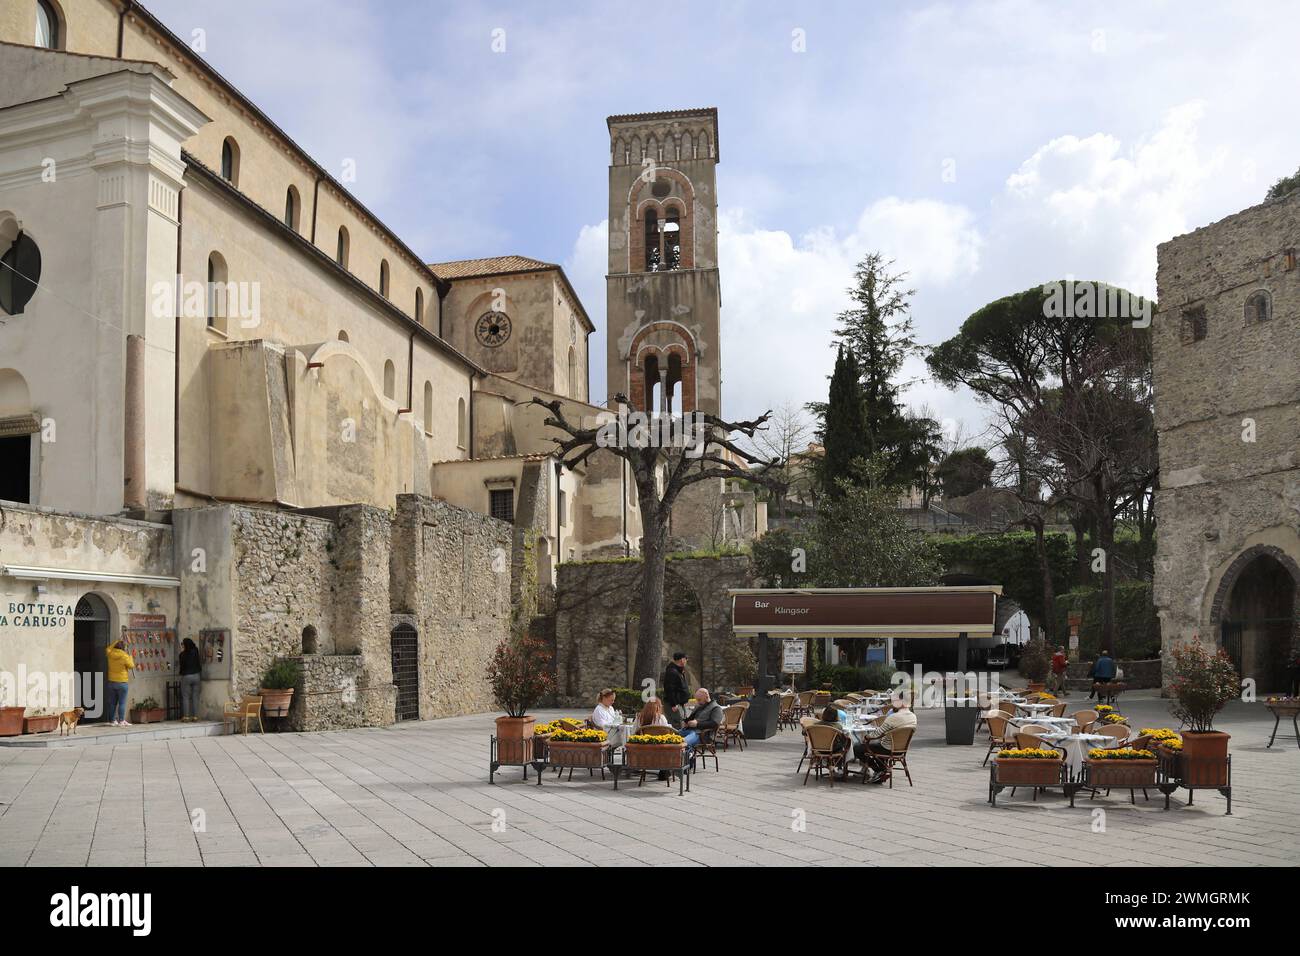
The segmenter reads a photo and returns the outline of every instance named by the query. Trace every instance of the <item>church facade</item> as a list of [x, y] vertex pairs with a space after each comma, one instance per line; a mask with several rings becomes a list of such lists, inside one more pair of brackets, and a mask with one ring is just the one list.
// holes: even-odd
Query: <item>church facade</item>
[[[717, 120], [711, 109], [610, 118], [609, 397], [589, 395], [591, 320], [560, 265], [517, 255], [428, 264], [257, 107], [140, 5], [122, 0], [17, 0], [0, 13], [0, 378], [0, 674], [53, 674], [44, 707], [69, 704], [65, 677], [101, 670], [105, 643], [123, 636], [141, 653], [132, 698], [165, 696], [181, 637], [199, 640], [205, 657], [204, 710], [257, 688], [264, 667], [279, 656], [299, 659], [306, 675], [297, 726], [336, 726], [491, 709], [483, 664], [520, 612], [554, 584], [559, 562], [637, 553], [641, 519], [624, 462], [601, 452], [575, 469], [561, 461], [537, 398], [561, 402], [570, 421], [592, 422], [617, 410], [616, 392], [639, 411], [721, 411], [716, 210]], [[765, 528], [763, 508], [751, 493], [717, 483], [675, 508], [673, 535], [683, 547], [744, 543]]]

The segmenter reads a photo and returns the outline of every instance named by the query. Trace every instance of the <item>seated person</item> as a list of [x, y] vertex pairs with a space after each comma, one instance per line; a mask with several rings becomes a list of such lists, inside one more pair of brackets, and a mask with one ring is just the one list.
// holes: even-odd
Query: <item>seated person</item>
[[680, 732], [685, 740], [689, 751], [699, 744], [703, 731], [716, 731], [724, 722], [725, 714], [719, 705], [711, 700], [710, 692], [703, 687], [696, 691], [695, 697], [697, 704], [689, 719], [684, 721]]
[[651, 697], [640, 711], [637, 723], [638, 727], [647, 726], [656, 726], [671, 727], [671, 723], [664, 714], [662, 703], [657, 697]]
[[891, 753], [893, 743], [892, 730], [917, 727], [917, 719], [902, 695], [895, 695], [891, 701], [890, 710], [884, 719], [863, 731], [864, 742], [854, 745], [854, 755], [864, 765], [864, 773], [872, 772], [866, 782], [879, 784], [889, 779], [890, 774], [886, 763], [878, 759], [878, 755]]
[[623, 721], [622, 715], [614, 706], [616, 696], [614, 690], [606, 688], [601, 690], [598, 696], [597, 704], [588, 722], [595, 728], [608, 731], [612, 727], [620, 726]]
[[[822, 710], [818, 723], [833, 726], [842, 731], [846, 727], [845, 719], [847, 715], [833, 706], [827, 706]], [[847, 750], [850, 742], [848, 736], [844, 736], [835, 740], [834, 749], [836, 753]]]

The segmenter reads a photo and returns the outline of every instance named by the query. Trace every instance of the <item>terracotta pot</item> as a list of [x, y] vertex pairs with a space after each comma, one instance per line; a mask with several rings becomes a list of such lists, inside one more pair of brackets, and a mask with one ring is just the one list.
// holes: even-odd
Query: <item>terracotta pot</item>
[[1008, 786], [1053, 786], [1061, 783], [1062, 759], [1030, 758], [1005, 758], [995, 756], [996, 780], [998, 784]]
[[587, 768], [600, 768], [606, 763], [606, 752], [610, 746], [607, 741], [589, 743], [585, 742], [561, 741], [551, 740], [548, 745], [548, 762], [552, 767]]
[[144, 724], [159, 723], [163, 721], [165, 717], [165, 708], [152, 708], [148, 709], [132, 708], [129, 714], [131, 723], [136, 724]]
[[294, 688], [282, 689], [275, 689], [259, 688], [258, 694], [262, 697], [262, 705], [264, 714], [269, 717], [280, 717], [287, 716], [294, 692]]
[[625, 760], [627, 768], [633, 770], [646, 770], [679, 769], [682, 765], [686, 745], [649, 744], [627, 743], [625, 750]]
[[496, 733], [498, 744], [498, 759], [502, 764], [521, 765], [534, 760], [533, 729], [535, 725], [535, 718], [531, 716], [513, 717], [504, 716], [496, 718]]
[[24, 721], [24, 707], [2, 707], [0, 711], [0, 736], [17, 736], [22, 734]]
[[1154, 758], [1149, 759], [1089, 759], [1085, 761], [1088, 782], [1091, 786], [1112, 788], [1154, 788], [1155, 778], [1158, 761]]
[[57, 729], [59, 719], [58, 715], [43, 715], [39, 716], [24, 717], [24, 734], [48, 733]]
[[1202, 787], [1227, 787], [1228, 779], [1227, 761], [1229, 734], [1215, 731], [1198, 733], [1185, 731], [1181, 734], [1183, 742], [1182, 778], [1184, 785]]

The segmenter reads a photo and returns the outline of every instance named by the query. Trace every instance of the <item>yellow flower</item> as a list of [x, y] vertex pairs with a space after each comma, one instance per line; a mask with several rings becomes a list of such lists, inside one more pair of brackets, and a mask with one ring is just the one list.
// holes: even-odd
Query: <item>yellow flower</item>
[[1055, 750], [1043, 748], [1024, 748], [1020, 749], [1005, 749], [998, 751], [997, 758], [1020, 759], [1061, 759], [1061, 753]]
[[680, 745], [684, 743], [684, 738], [676, 734], [657, 735], [647, 734], [637, 734], [629, 737], [629, 743], [642, 744]]

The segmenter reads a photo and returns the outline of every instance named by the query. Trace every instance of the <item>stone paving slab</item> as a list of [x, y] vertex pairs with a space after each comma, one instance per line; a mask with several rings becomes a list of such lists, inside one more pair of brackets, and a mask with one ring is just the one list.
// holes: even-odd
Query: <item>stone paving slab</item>
[[[1182, 790], [1167, 813], [1159, 794], [1130, 806], [1126, 791], [1094, 801], [1081, 794], [1073, 811], [1059, 795], [1002, 792], [994, 809], [987, 804], [988, 770], [981, 766], [986, 744], [952, 748], [943, 743], [942, 713], [923, 710], [909, 760], [917, 786], [834, 785], [796, 775], [803, 739], [792, 731], [721, 754], [721, 771], [701, 770], [684, 797], [651, 779], [642, 787], [575, 775], [572, 783], [547, 773], [540, 787], [517, 768], [501, 768], [495, 785], [488, 785], [486, 759], [494, 714], [326, 733], [188, 737], [79, 748], [0, 748], [0, 866], [317, 866], [852, 865], [1293, 866], [1300, 862], [1300, 751], [1291, 740], [1264, 748], [1273, 719], [1260, 705], [1232, 704], [1219, 724], [1233, 736], [1234, 815], [1225, 817], [1223, 797], [1203, 790], [1189, 808]], [[1165, 700], [1130, 693], [1119, 705], [1136, 726], [1170, 726]], [[539, 720], [573, 712], [543, 711]]]

